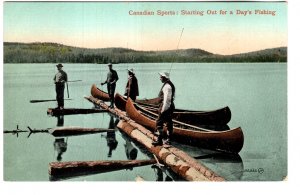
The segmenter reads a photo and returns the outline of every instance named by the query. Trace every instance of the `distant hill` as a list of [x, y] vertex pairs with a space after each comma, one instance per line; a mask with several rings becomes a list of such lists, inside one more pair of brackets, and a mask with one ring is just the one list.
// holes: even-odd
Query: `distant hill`
[[155, 51], [140, 51], [123, 48], [104, 48], [94, 49], [74, 47], [55, 43], [42, 43], [38, 42], [34, 43], [26, 43], [4, 42], [4, 63], [81, 63], [96, 63], [103, 64], [111, 62], [114, 63], [124, 63], [169, 62], [287, 62], [287, 48], [285, 47], [275, 48], [246, 53], [231, 55], [221, 55], [215, 54], [199, 49], [185, 49], [177, 50]]

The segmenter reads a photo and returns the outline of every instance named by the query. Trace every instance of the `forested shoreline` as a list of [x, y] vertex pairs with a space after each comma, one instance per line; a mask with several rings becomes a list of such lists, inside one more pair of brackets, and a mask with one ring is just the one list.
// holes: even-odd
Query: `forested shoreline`
[[215, 54], [199, 49], [185, 49], [161, 51], [140, 51], [123, 48], [105, 48], [95, 49], [83, 48], [68, 46], [56, 43], [42, 43], [38, 42], [34, 43], [24, 43], [4, 42], [4, 63], [92, 63], [105, 64], [110, 62], [115, 63], [152, 63], [175, 62], [180, 63], [191, 62], [189, 63], [198, 62], [287, 62], [287, 47], [272, 48], [253, 52], [231, 55], [223, 55]]

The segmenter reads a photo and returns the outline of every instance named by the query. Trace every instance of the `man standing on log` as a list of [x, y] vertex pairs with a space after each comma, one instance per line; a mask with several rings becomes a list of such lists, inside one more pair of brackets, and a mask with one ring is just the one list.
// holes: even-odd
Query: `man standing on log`
[[[162, 81], [163, 85], [159, 93], [160, 102], [159, 113], [158, 117], [156, 121], [156, 129], [159, 133], [157, 141], [153, 141], [153, 145], [155, 146], [165, 144], [169, 145], [173, 131], [173, 128], [172, 115], [175, 108], [174, 101], [175, 92], [175, 88], [174, 84], [170, 81], [170, 77], [168, 72], [161, 72], [160, 74], [159, 72], [161, 83]], [[167, 127], [167, 134], [163, 129], [164, 123], [166, 123]]]
[[137, 96], [139, 96], [138, 80], [137, 79], [134, 73], [133, 69], [128, 69], [128, 81], [126, 85], [125, 94], [123, 94], [129, 98], [129, 97], [134, 101], [135, 101]]
[[67, 73], [62, 70], [63, 65], [61, 64], [56, 64], [58, 71], [54, 77], [54, 80], [56, 92], [56, 98], [58, 106], [57, 109], [63, 109], [64, 107], [64, 94], [65, 84], [68, 80]]
[[118, 79], [118, 75], [116, 71], [112, 69], [112, 64], [110, 63], [108, 64], [109, 70], [109, 71], [107, 75], [107, 78], [105, 82], [101, 83], [101, 85], [107, 84], [107, 89], [110, 99], [110, 106], [108, 107], [113, 108], [114, 106], [114, 95], [116, 86], [116, 82], [117, 82], [119, 78]]

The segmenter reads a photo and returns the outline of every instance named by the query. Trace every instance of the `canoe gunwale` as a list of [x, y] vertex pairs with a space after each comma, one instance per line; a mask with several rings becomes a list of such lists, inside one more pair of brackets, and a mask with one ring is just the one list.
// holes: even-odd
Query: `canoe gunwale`
[[[241, 128], [239, 127], [233, 129], [222, 131], [205, 131], [203, 128], [203, 131], [186, 129], [174, 127], [173, 134], [174, 139], [177, 139], [179, 142], [185, 139], [190, 139], [190, 142], [199, 146], [210, 149], [231, 153], [237, 153], [243, 148], [244, 138], [243, 133]], [[135, 107], [132, 100], [130, 98], [126, 103], [126, 112], [131, 119], [137, 122], [142, 125], [144, 125], [154, 131], [156, 127], [155, 121], [148, 118], [140, 113]]]

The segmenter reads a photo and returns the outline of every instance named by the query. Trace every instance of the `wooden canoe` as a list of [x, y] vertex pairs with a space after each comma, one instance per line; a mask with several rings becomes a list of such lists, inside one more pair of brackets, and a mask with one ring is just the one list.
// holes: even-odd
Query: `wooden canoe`
[[91, 88], [91, 95], [94, 97], [104, 101], [109, 101], [110, 98], [109, 97], [108, 93], [105, 92], [98, 88], [97, 87], [94, 83]]
[[[176, 141], [204, 148], [220, 151], [232, 153], [239, 153], [243, 146], [244, 140], [242, 129], [240, 127], [233, 129], [222, 131], [214, 131], [201, 128], [197, 127], [193, 127], [190, 125], [182, 123], [177, 123], [179, 124], [174, 123], [173, 135], [173, 139]], [[140, 110], [139, 112], [134, 105], [133, 101], [129, 98], [126, 103], [126, 112], [131, 119], [153, 131], [155, 130], [156, 126], [155, 120], [154, 120], [149, 117], [142, 114]], [[180, 125], [180, 127], [174, 125]]]
[[[98, 88], [97, 87], [94, 83], [91, 88], [91, 95], [96, 98], [97, 98], [103, 101], [109, 101], [110, 98], [109, 97], [108, 93]], [[137, 98], [136, 103], [143, 104], [147, 105], [156, 106], [158, 105], [160, 101], [159, 98], [154, 98], [150, 99], [138, 99]]]
[[[197, 126], [211, 125], [216, 126], [220, 126], [220, 127], [224, 126], [230, 121], [231, 117], [231, 112], [229, 108], [230, 107], [224, 107], [216, 110], [208, 111], [187, 111], [179, 109], [175, 109], [174, 113], [173, 114], [173, 119], [176, 120], [189, 124]], [[116, 93], [115, 98], [115, 104], [118, 109], [125, 111], [126, 103], [127, 100], [122, 96], [120, 94]], [[158, 113], [158, 108], [152, 107], [151, 106], [139, 105], [141, 107], [145, 108], [145, 109], [155, 113]]]

